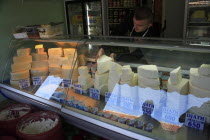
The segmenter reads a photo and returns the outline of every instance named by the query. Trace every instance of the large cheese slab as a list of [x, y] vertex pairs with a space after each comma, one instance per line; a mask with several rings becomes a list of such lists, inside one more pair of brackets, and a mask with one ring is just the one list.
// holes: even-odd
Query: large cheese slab
[[78, 68], [79, 74], [80, 76], [84, 76], [88, 75], [89, 71], [89, 68], [86, 66], [81, 66]]
[[25, 71], [14, 72], [10, 73], [11, 77], [11, 80], [17, 80], [26, 79], [30, 77], [30, 75], [29, 70], [25, 70]]
[[61, 65], [62, 63], [62, 57], [56, 56], [49, 56], [49, 60], [48, 61], [49, 65]]
[[112, 58], [105, 55], [102, 55], [101, 57], [97, 59], [97, 70], [98, 74], [102, 74], [108, 72], [110, 69], [111, 64], [112, 60]]
[[168, 88], [168, 92], [171, 92], [169, 93], [173, 92], [177, 92], [183, 95], [187, 95], [189, 92], [189, 80], [184, 78], [183, 78], [179, 84], [175, 85], [172, 84], [170, 79], [169, 77], [167, 88]]
[[47, 76], [49, 72], [49, 68], [47, 67], [42, 67], [38, 68], [32, 68], [31, 71], [31, 75], [35, 77], [38, 76]]
[[153, 78], [155, 79], [149, 78], [147, 78], [143, 76], [138, 76], [138, 78], [139, 82], [146, 86], [151, 86], [152, 87], [159, 86], [160, 85], [160, 81], [159, 78]]
[[44, 60], [46, 61], [32, 61], [32, 68], [43, 67], [48, 67], [49, 63], [48, 65], [48, 60]]
[[156, 65], [141, 65], [143, 66], [139, 66], [138, 69], [138, 74], [141, 76], [143, 76], [147, 78], [159, 78], [158, 70]]
[[52, 74], [61, 74], [62, 72], [62, 70], [60, 65], [49, 65], [49, 72]]
[[26, 55], [28, 56], [14, 56], [13, 58], [13, 62], [16, 63], [21, 63], [28, 62], [32, 62], [32, 56], [30, 55]]
[[49, 49], [48, 50], [48, 55], [51, 56], [59, 56], [59, 57], [63, 56], [63, 49], [61, 48], [51, 48]]
[[88, 84], [88, 83], [92, 81], [91, 77], [88, 73], [86, 76], [79, 76], [78, 78], [78, 82], [82, 85]]
[[124, 66], [122, 68], [122, 72], [121, 79], [120, 79], [122, 82], [131, 81], [134, 75], [134, 71], [133, 73], [132, 70], [129, 65]]
[[21, 63], [16, 63], [12, 64], [11, 68], [12, 66], [12, 72], [16, 72], [20, 71], [29, 70], [31, 69], [31, 62], [22, 62], [24, 63], [19, 62]]
[[171, 84], [174, 84], [175, 85], [180, 83], [182, 79], [181, 67], [179, 67], [170, 72], [170, 78]]
[[74, 55], [75, 52], [75, 48], [65, 48], [67, 49], [63, 49], [64, 53], [64, 55]]
[[194, 95], [200, 98], [205, 98], [206, 97], [210, 98], [210, 91], [208, 90], [202, 89], [191, 84], [193, 83], [189, 82], [189, 93]]
[[158, 86], [153, 87], [151, 86], [146, 86], [141, 83], [138, 83], [138, 86], [142, 88], [150, 88], [156, 90], [160, 90], [160, 87]]
[[210, 90], [210, 76], [204, 76], [199, 74], [198, 72], [198, 68], [191, 68], [190, 71], [190, 81], [192, 84], [193, 85], [202, 89], [209, 90]]
[[111, 71], [122, 71], [122, 66], [119, 64], [115, 62], [111, 61], [110, 70]]
[[199, 74], [205, 76], [210, 75], [210, 64], [202, 64], [198, 69]]
[[36, 53], [32, 54], [33, 61], [41, 61], [48, 60], [48, 55], [46, 53], [42, 54], [34, 54]]
[[98, 70], [95, 74], [94, 88], [99, 89], [100, 86], [103, 85], [108, 85], [108, 79], [109, 73], [108, 72], [106, 73], [100, 74], [99, 75]]
[[17, 49], [17, 55], [20, 56], [25, 56], [30, 55], [31, 51], [31, 49], [29, 48], [20, 48], [22, 49]]
[[112, 80], [114, 82], [119, 83], [122, 73], [122, 71], [110, 71], [109, 74], [109, 80]]

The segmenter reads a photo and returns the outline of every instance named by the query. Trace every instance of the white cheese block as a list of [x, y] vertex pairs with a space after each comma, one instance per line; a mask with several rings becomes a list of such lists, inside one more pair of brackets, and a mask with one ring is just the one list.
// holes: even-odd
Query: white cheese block
[[110, 79], [108, 79], [108, 92], [111, 93], [112, 93], [113, 90], [116, 84], [120, 82], [113, 81]]
[[156, 90], [160, 90], [160, 87], [158, 86], [153, 87], [151, 86], [146, 86], [142, 84], [138, 84], [139, 87], [144, 88], [148, 88], [146, 87]]
[[[19, 88], [19, 81], [21, 80], [10, 80], [10, 84], [15, 87]], [[29, 86], [30, 84], [30, 78], [26, 78], [29, 80]], [[25, 79], [20, 79], [23, 80]]]
[[63, 49], [61, 48], [51, 48], [49, 49], [48, 50], [48, 55], [51, 56], [59, 56], [59, 57], [63, 56]]
[[174, 84], [175, 85], [180, 83], [182, 79], [181, 67], [179, 67], [170, 72], [170, 80], [171, 84]]
[[200, 98], [205, 98], [206, 97], [210, 98], [210, 91], [208, 90], [202, 89], [191, 84], [193, 83], [189, 82], [189, 93], [194, 95]]
[[22, 62], [24, 63], [19, 62], [21, 63], [16, 63], [12, 64], [11, 68], [12, 66], [12, 72], [16, 72], [20, 71], [29, 70], [31, 69], [31, 63], [29, 62]]
[[65, 48], [67, 49], [63, 49], [64, 53], [64, 55], [74, 55], [75, 52], [75, 48]]
[[82, 54], [78, 56], [78, 61], [80, 66], [85, 66], [86, 64], [86, 59], [85, 55]]
[[92, 80], [90, 75], [88, 74], [85, 76], [80, 76], [78, 77], [78, 81], [81, 85], [85, 85]]
[[65, 79], [70, 79], [70, 78], [72, 71], [73, 70], [72, 79], [73, 83], [76, 83], [78, 81], [78, 77], [79, 73], [78, 72], [78, 68], [74, 68], [74, 70], [71, 68], [73, 67], [67, 66], [62, 66], [62, 78]]
[[45, 52], [45, 54], [32, 54], [32, 57], [33, 61], [41, 61], [48, 60], [48, 56]]
[[48, 61], [49, 60], [44, 60], [46, 61], [32, 61], [32, 68], [43, 67], [48, 67], [49, 66]]
[[62, 57], [54, 56], [50, 56], [48, 61], [49, 63], [49, 65], [61, 65], [62, 63]]
[[122, 82], [131, 81], [134, 75], [134, 72], [133, 74], [132, 70], [128, 64], [127, 66], [123, 66], [122, 68], [122, 72], [121, 79], [120, 79]]
[[26, 79], [30, 77], [30, 75], [29, 70], [25, 70], [25, 71], [14, 72], [10, 73], [11, 75], [11, 80], [17, 80]]
[[108, 79], [109, 73], [108, 72], [106, 73], [100, 74], [99, 75], [98, 70], [95, 74], [94, 88], [99, 89], [100, 86], [103, 85], [108, 85]]
[[122, 71], [110, 71], [109, 74], [109, 80], [113, 80], [111, 81], [115, 82], [119, 83], [122, 73]]
[[38, 68], [32, 68], [31, 70], [31, 74], [33, 77], [40, 76], [47, 76], [49, 72], [49, 68], [47, 67], [42, 67]]
[[138, 74], [136, 73], [134, 73], [134, 75], [131, 81], [131, 86], [135, 86], [138, 85]]
[[159, 78], [158, 70], [156, 65], [141, 65], [143, 66], [139, 66], [138, 69], [138, 74], [141, 76], [143, 76], [147, 78], [154, 78], [152, 79], [157, 78]]
[[46, 54], [46, 52], [44, 52], [44, 48], [36, 48], [36, 53], [39, 54]]
[[115, 62], [113, 62], [111, 61], [110, 71], [122, 71], [122, 66]]
[[22, 63], [27, 62], [25, 63], [30, 62], [28, 63], [32, 62], [32, 56], [30, 55], [26, 55], [28, 56], [14, 56], [13, 58], [13, 62], [16, 63]]
[[52, 74], [61, 74], [62, 72], [62, 70], [60, 65], [49, 65], [49, 72]]
[[183, 78], [179, 84], [175, 85], [174, 85], [170, 82], [170, 78], [169, 77], [167, 88], [168, 88], [168, 92], [171, 92], [169, 93], [173, 92], [177, 92], [183, 95], [187, 95], [189, 92], [189, 80], [184, 78]]
[[139, 82], [146, 86], [148, 86], [155, 87], [160, 85], [160, 81], [159, 78], [151, 79], [153, 78], [147, 78], [143, 76], [139, 76], [138, 78]]
[[86, 76], [88, 74], [89, 70], [90, 69], [86, 66], [80, 66], [78, 69], [80, 77], [81, 76]]
[[20, 56], [25, 56], [30, 55], [31, 51], [31, 49], [29, 48], [20, 48], [22, 49], [17, 49], [17, 55]]
[[198, 69], [199, 74], [205, 76], [210, 75], [210, 64], [202, 64]]
[[97, 68], [98, 74], [102, 74], [108, 72], [110, 70], [111, 62], [112, 62], [112, 58], [105, 55], [102, 55], [101, 57], [97, 59]]
[[207, 90], [210, 90], [210, 76], [204, 76], [199, 74], [198, 72], [198, 68], [191, 68], [190, 71], [190, 81], [192, 84], [193, 85], [200, 88]]

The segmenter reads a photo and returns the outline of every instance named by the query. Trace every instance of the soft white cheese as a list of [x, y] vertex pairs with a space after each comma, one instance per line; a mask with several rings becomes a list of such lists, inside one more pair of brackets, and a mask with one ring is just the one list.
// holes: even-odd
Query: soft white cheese
[[143, 76], [147, 78], [159, 78], [158, 70], [156, 65], [141, 65], [143, 66], [139, 66], [138, 69], [138, 74], [141, 76]]
[[158, 86], [153, 87], [151, 86], [146, 86], [140, 83], [140, 84], [137, 85], [142, 88], [148, 88], [146, 87], [156, 90], [160, 90], [160, 87]]
[[150, 78], [147, 78], [143, 76], [139, 76], [138, 79], [139, 77], [139, 82], [146, 86], [148, 86], [155, 87], [160, 85], [160, 81], [159, 78], [153, 78], [155, 79]]
[[110, 70], [111, 62], [112, 62], [112, 58], [105, 55], [102, 55], [101, 57], [97, 59], [97, 68], [98, 74], [102, 74], [108, 72]]
[[210, 99], [210, 91], [208, 90], [202, 89], [191, 84], [193, 83], [189, 82], [189, 93], [194, 95], [200, 98], [201, 98], [209, 97]]
[[99, 75], [98, 70], [95, 74], [94, 88], [99, 89], [100, 86], [103, 85], [108, 85], [108, 79], [109, 73], [108, 72], [106, 73], [100, 74]]
[[81, 85], [85, 85], [86, 84], [92, 80], [90, 75], [88, 74], [85, 76], [80, 76], [78, 77], [78, 81]]
[[204, 75], [205, 76], [210, 75], [210, 64], [202, 64], [198, 69], [198, 71], [200, 75]]
[[171, 84], [172, 84], [176, 85], [180, 83], [182, 79], [181, 67], [179, 67], [170, 72], [170, 80]]
[[80, 66], [78, 69], [80, 77], [81, 76], [86, 76], [88, 74], [89, 70], [90, 69], [86, 66]]
[[130, 66], [127, 65], [122, 67], [122, 72], [121, 79], [120, 79], [122, 82], [131, 81], [134, 75], [134, 72], [132, 72], [132, 68], [131, 70]]
[[168, 92], [171, 92], [169, 93], [173, 92], [177, 92], [183, 95], [187, 95], [189, 92], [189, 80], [184, 78], [183, 78], [179, 84], [175, 85], [174, 85], [170, 82], [170, 78], [169, 77], [167, 88], [168, 88]]

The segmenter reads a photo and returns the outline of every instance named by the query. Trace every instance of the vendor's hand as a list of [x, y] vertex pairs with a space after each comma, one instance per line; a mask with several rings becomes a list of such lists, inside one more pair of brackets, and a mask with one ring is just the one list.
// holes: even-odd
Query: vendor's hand
[[112, 61], [115, 61], [116, 55], [115, 53], [111, 53], [110, 56], [112, 59]]

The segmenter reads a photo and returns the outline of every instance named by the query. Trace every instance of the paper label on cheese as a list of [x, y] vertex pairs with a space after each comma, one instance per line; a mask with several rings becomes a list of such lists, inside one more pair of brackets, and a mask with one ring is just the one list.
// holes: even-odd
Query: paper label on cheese
[[41, 85], [43, 80], [42, 79], [41, 75], [40, 77], [32, 77], [33, 85]]
[[17, 81], [19, 82], [19, 87], [22, 89], [29, 87], [30, 87], [30, 83], [29, 79], [25, 79]]

